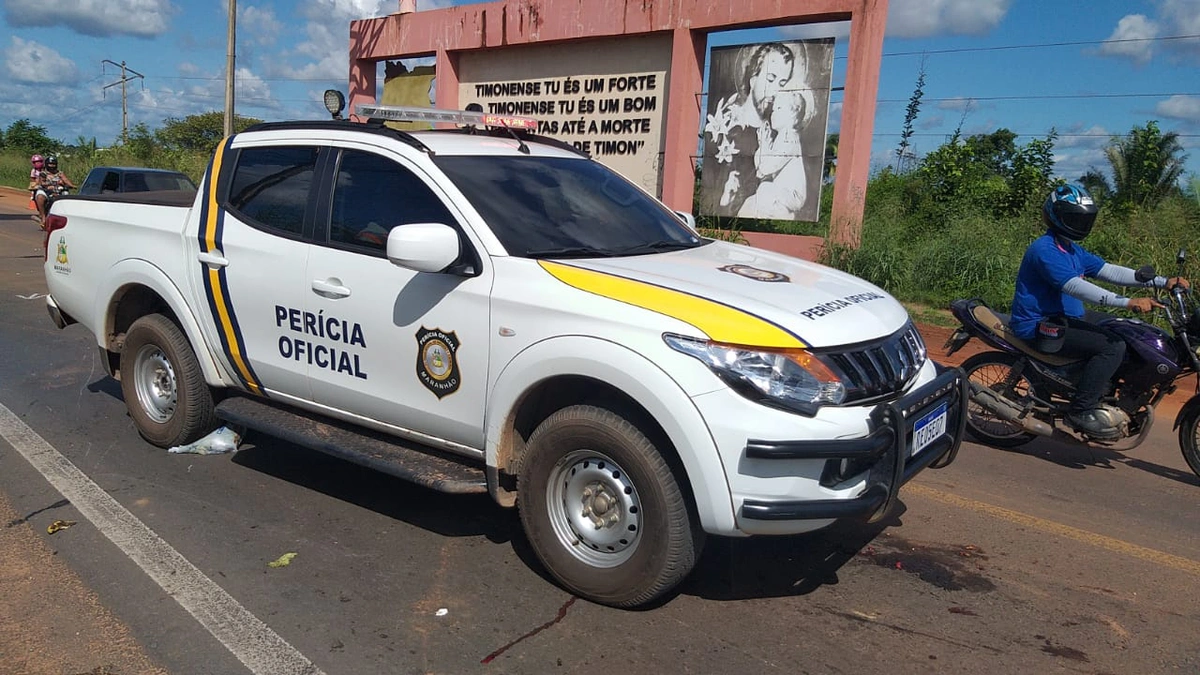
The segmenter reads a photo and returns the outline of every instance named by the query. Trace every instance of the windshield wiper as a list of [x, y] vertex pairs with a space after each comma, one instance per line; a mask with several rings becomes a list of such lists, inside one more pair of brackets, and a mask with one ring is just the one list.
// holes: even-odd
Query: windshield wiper
[[532, 250], [525, 252], [525, 256], [530, 258], [563, 257], [609, 257], [620, 254], [610, 250], [606, 250], [583, 246], [576, 246], [572, 247], [558, 247]]
[[704, 242], [691, 242], [665, 241], [665, 240], [630, 246], [618, 249], [613, 249], [610, 255], [633, 255], [662, 252], [666, 252], [690, 248], [694, 248]]

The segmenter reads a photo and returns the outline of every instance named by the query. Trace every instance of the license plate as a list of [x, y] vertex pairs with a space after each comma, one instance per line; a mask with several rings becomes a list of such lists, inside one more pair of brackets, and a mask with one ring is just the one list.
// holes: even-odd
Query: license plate
[[940, 437], [946, 432], [948, 403], [943, 402], [936, 408], [925, 415], [916, 422], [913, 433], [911, 454], [916, 455], [931, 443]]

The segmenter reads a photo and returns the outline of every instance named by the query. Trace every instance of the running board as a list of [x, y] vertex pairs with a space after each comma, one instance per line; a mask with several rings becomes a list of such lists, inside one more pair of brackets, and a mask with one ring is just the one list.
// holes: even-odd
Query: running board
[[314, 413], [274, 404], [265, 400], [240, 396], [234, 396], [223, 401], [215, 407], [217, 417], [231, 424], [244, 426], [283, 440], [394, 476], [440, 492], [459, 494], [487, 493], [487, 484], [483, 467], [449, 457], [435, 450], [398, 438], [376, 433]]

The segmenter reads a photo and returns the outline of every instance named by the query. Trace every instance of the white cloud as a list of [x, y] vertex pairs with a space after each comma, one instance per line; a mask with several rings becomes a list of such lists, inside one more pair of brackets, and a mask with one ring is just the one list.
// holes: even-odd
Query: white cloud
[[941, 100], [937, 102], [937, 108], [944, 110], [951, 110], [969, 112], [976, 110], [979, 106], [977, 102], [972, 98], [954, 97]]
[[1094, 125], [1087, 127], [1083, 124], [1077, 124], [1059, 132], [1060, 136], [1055, 141], [1056, 150], [1072, 148], [1080, 148], [1089, 149], [1102, 148], [1108, 144], [1112, 134], [1100, 125]]
[[176, 10], [169, 0], [3, 0], [6, 21], [13, 27], [51, 26], [65, 26], [81, 34], [102, 37], [118, 35], [130, 35], [140, 37], [154, 37], [164, 34], [168, 29], [169, 18]]
[[1168, 118], [1180, 120], [1191, 123], [1200, 123], [1200, 97], [1184, 95], [1175, 95], [1158, 103], [1155, 109], [1156, 114]]
[[58, 53], [54, 49], [33, 41], [29, 42], [13, 35], [9, 48], [4, 51], [5, 67], [9, 76], [18, 82], [37, 83], [69, 83], [77, 80], [78, 72], [74, 62]]
[[837, 101], [831, 103], [829, 107], [827, 127], [827, 134], [836, 133], [840, 133], [840, 126], [842, 114], [842, 110], [843, 102]]
[[839, 40], [848, 38], [850, 34], [850, 22], [845, 20], [840, 22], [831, 22], [785, 26], [780, 28], [782, 35], [787, 38], [800, 39], [808, 39], [828, 37], [833, 37]]
[[934, 129], [940, 127], [945, 121], [944, 115], [939, 114], [927, 117], [922, 116], [918, 117], [917, 128], [924, 130]]
[[[1160, 0], [1156, 3], [1159, 8], [1159, 16], [1163, 25], [1171, 27], [1169, 35], [1200, 35], [1200, 0]], [[1162, 43], [1164, 48], [1179, 56], [1200, 60], [1200, 37], [1186, 40], [1169, 40]]]
[[887, 33], [888, 37], [915, 38], [943, 35], [979, 35], [987, 33], [998, 25], [1007, 13], [1011, 0], [893, 0], [889, 7]]
[[[1099, 50], [1100, 55], [1128, 58], [1139, 65], [1145, 65], [1153, 56], [1153, 39], [1158, 35], [1159, 27], [1157, 23], [1140, 14], [1132, 14], [1122, 18], [1107, 41], [1103, 43]], [[1130, 42], [1121, 42], [1121, 40], [1137, 40]]]
[[252, 6], [239, 6], [237, 24], [239, 40], [248, 39], [256, 43], [265, 45], [274, 44], [278, 35], [284, 31], [283, 25], [277, 18], [271, 7], [258, 7]]

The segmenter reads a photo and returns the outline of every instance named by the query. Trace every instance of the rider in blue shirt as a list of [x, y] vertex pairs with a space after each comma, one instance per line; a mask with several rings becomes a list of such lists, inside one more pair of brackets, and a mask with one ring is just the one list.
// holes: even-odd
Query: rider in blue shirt
[[1113, 439], [1119, 434], [1108, 412], [1100, 406], [1100, 399], [1108, 392], [1112, 378], [1124, 358], [1125, 342], [1112, 332], [1085, 320], [1084, 301], [1107, 307], [1122, 307], [1138, 312], [1148, 312], [1162, 305], [1151, 298], [1125, 298], [1084, 280], [1094, 278], [1121, 286], [1173, 288], [1177, 284], [1188, 287], [1188, 281], [1179, 277], [1168, 279], [1160, 277], [1145, 283], [1137, 281], [1134, 270], [1105, 262], [1102, 258], [1084, 249], [1078, 243], [1090, 233], [1099, 210], [1086, 190], [1077, 185], [1063, 185], [1053, 191], [1044, 203], [1042, 214], [1047, 231], [1027, 248], [1018, 272], [1010, 327], [1018, 337], [1032, 342], [1036, 336], [1039, 324], [1049, 319], [1066, 324], [1059, 353], [1065, 356], [1087, 359], [1076, 385], [1077, 392], [1068, 411], [1067, 422], [1088, 436], [1099, 439]]

